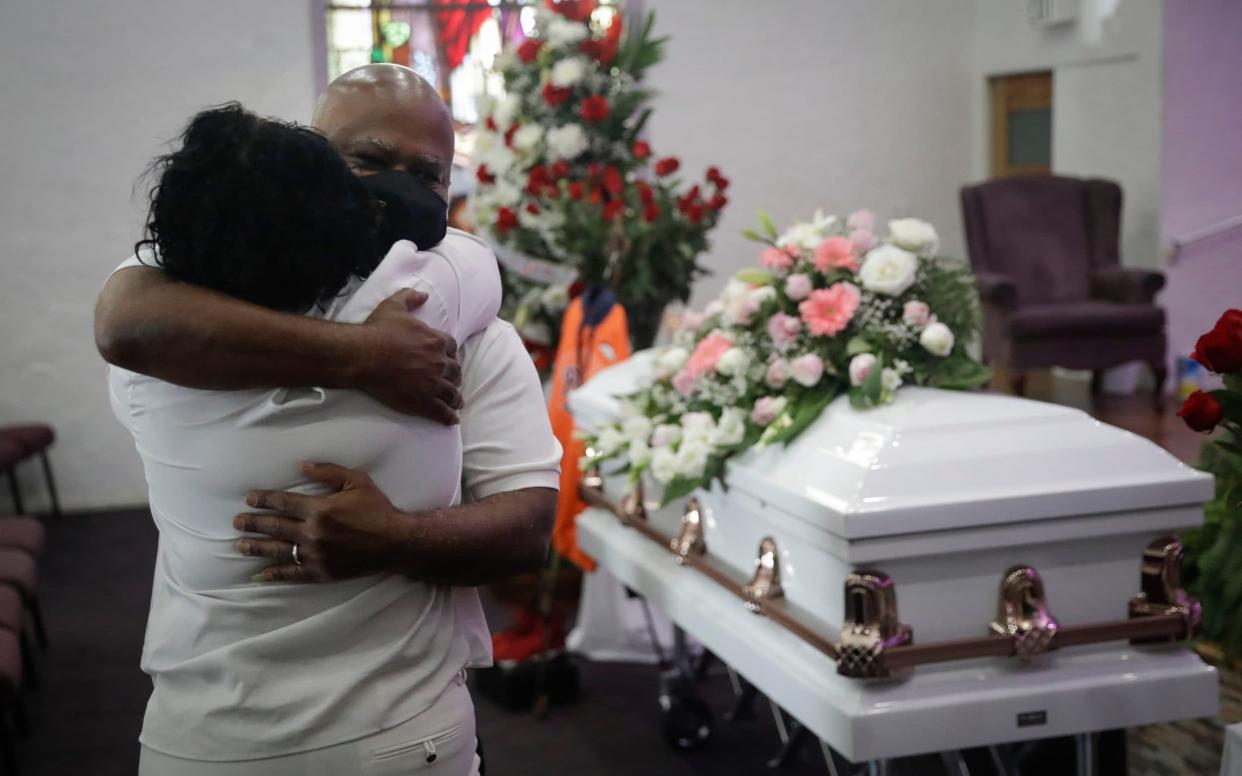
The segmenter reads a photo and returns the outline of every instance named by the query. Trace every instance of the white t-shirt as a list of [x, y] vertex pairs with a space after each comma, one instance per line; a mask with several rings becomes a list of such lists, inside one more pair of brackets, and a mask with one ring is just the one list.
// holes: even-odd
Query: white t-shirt
[[442, 244], [424, 253], [400, 241], [366, 281], [351, 283], [328, 309], [311, 315], [358, 324], [387, 296], [406, 286], [429, 292], [430, 300], [414, 314], [461, 341], [464, 407], [460, 426], [450, 427], [395, 412], [359, 392], [310, 388], [221, 392], [188, 389], [112, 367], [108, 373], [114, 412], [133, 435], [147, 475], [152, 513], [160, 536], [142, 666], [154, 683], [140, 741], [151, 749], [192, 760], [238, 760], [277, 756], [340, 743], [400, 724], [429, 707], [463, 666], [490, 664], [490, 639], [475, 590], [415, 582], [398, 573], [321, 584], [255, 584], [249, 579], [271, 561], [240, 556], [231, 518], [245, 509], [243, 493], [254, 488], [323, 492], [298, 472], [302, 459], [331, 462], [366, 471], [400, 510], [413, 511], [458, 503], [463, 488], [472, 500], [526, 487], [558, 487], [560, 449], [550, 430], [538, 377], [513, 327], [494, 318], [499, 296], [494, 257], [483, 242], [452, 229]]

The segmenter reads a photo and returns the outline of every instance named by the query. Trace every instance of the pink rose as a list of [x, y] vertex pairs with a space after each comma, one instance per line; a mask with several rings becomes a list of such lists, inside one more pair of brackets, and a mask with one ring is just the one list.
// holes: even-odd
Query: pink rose
[[850, 234], [849, 238], [856, 251], [860, 254], [863, 254], [875, 247], [877, 241], [873, 233], [870, 229], [855, 229]]
[[870, 353], [862, 353], [855, 356], [850, 362], [848, 371], [851, 385], [858, 386], [865, 382], [874, 368], [877, 361], [876, 356]]
[[762, 264], [765, 268], [775, 272], [785, 272], [792, 268], [794, 264], [794, 258], [786, 251], [773, 247], [768, 247], [761, 255], [760, 259]]
[[751, 419], [754, 424], [761, 426], [767, 426], [786, 408], [787, 400], [783, 397], [764, 396], [757, 400], [752, 408]]
[[869, 232], [874, 229], [875, 221], [876, 217], [874, 213], [866, 209], [860, 209], [850, 214], [847, 219], [847, 225], [850, 230], [865, 230]]
[[708, 303], [703, 310], [703, 314], [705, 318], [710, 318], [720, 314], [724, 308], [723, 301], [716, 299]]
[[802, 329], [802, 323], [798, 318], [782, 313], [776, 313], [769, 318], [767, 325], [767, 330], [777, 350], [782, 351], [786, 350], [795, 342]]
[[825, 239], [814, 250], [814, 265], [819, 272], [825, 273], [833, 269], [846, 269], [856, 272], [859, 266], [854, 251], [854, 247], [849, 239], [841, 236], [833, 236]]
[[904, 305], [903, 318], [906, 323], [917, 328], [921, 328], [927, 325], [931, 320], [931, 315], [929, 306], [925, 303], [917, 300], [911, 300]]
[[697, 378], [684, 368], [673, 378], [672, 383], [675, 390], [684, 396], [691, 394], [697, 382]]
[[780, 358], [776, 358], [769, 366], [765, 378], [765, 382], [768, 386], [776, 389], [780, 389], [785, 385], [789, 378], [789, 366], [788, 362]]
[[753, 316], [761, 306], [759, 301], [753, 298], [748, 294], [742, 294], [732, 299], [726, 303], [723, 310], [725, 323], [744, 326], [749, 324]]
[[785, 282], [785, 291], [788, 297], [795, 301], [800, 301], [806, 298], [813, 291], [813, 286], [810, 277], [804, 273], [796, 273], [788, 276]]
[[806, 387], [812, 387], [820, 381], [825, 368], [822, 359], [817, 355], [810, 353], [794, 359], [789, 366], [790, 376], [797, 382]]
[[706, 319], [706, 313], [692, 310], [687, 310], [683, 315], [681, 328], [685, 331], [695, 331], [702, 326]]
[[681, 374], [687, 374], [689, 379], [692, 383], [704, 375], [715, 370], [718, 361], [721, 355], [733, 346], [734, 342], [721, 331], [713, 331], [703, 339], [699, 341], [683, 369]]
[[859, 306], [861, 296], [857, 287], [847, 282], [839, 282], [826, 289], [819, 289], [812, 292], [808, 298], [799, 304], [799, 311], [811, 334], [818, 336], [834, 336], [845, 328], [852, 319]]

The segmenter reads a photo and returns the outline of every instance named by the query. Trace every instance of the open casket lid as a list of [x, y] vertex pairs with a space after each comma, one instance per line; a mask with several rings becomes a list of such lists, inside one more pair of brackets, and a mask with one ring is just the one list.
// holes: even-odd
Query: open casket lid
[[[730, 490], [744, 491], [762, 509], [773, 509], [847, 540], [1128, 511], [1199, 506], [1213, 496], [1213, 478], [1187, 466], [1150, 441], [1095, 420], [1080, 410], [1008, 396], [911, 387], [901, 389], [892, 404], [872, 410], [853, 410], [844, 396], [833, 402], [815, 422], [789, 445], [751, 450], [730, 462], [725, 478]], [[577, 425], [587, 430], [617, 417], [617, 397], [632, 392], [651, 368], [651, 353], [640, 353], [630, 360], [603, 371], [569, 397]]]

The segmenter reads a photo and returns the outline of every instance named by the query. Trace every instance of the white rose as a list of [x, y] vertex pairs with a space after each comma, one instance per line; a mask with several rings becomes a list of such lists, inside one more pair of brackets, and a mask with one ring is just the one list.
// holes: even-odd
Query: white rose
[[587, 71], [587, 65], [583, 57], [571, 57], [558, 61], [551, 69], [549, 79], [552, 85], [556, 87], [572, 87], [582, 80]]
[[520, 152], [530, 152], [535, 150], [543, 136], [543, 130], [538, 124], [524, 124], [513, 134], [513, 145], [516, 150]]
[[657, 448], [669, 446], [675, 443], [681, 439], [682, 433], [681, 427], [675, 424], [660, 424], [655, 429], [652, 435], [650, 445]]
[[878, 294], [897, 296], [903, 293], [913, 284], [918, 266], [918, 259], [916, 255], [893, 245], [883, 245], [868, 252], [858, 275], [863, 287]]
[[588, 141], [584, 131], [579, 124], [568, 124], [548, 130], [546, 137], [549, 154], [555, 159], [574, 159], [586, 150], [588, 146]]
[[679, 475], [688, 478], [697, 478], [703, 475], [712, 450], [711, 446], [706, 441], [694, 440], [687, 440], [682, 443], [677, 453], [677, 471]]
[[740, 443], [745, 436], [746, 428], [746, 413], [738, 408], [730, 407], [724, 410], [710, 439], [712, 444], [717, 447], [727, 447]]
[[675, 478], [678, 472], [678, 454], [669, 447], [662, 447], [654, 451], [651, 462], [650, 470], [658, 482], [666, 484]]
[[716, 371], [725, 376], [733, 376], [743, 374], [751, 362], [751, 358], [743, 348], [734, 347], [728, 349], [721, 355], [716, 364]]
[[602, 430], [596, 439], [594, 447], [601, 456], [607, 456], [616, 452], [626, 444], [627, 440], [620, 430], [614, 426], [608, 426]]
[[889, 392], [894, 392], [903, 384], [903, 380], [898, 370], [891, 368], [884, 368], [881, 374], [881, 384], [884, 391]]
[[561, 46], [576, 43], [586, 38], [588, 34], [587, 26], [570, 20], [556, 14], [549, 19], [545, 31], [545, 39], [551, 46]]
[[934, 227], [928, 222], [915, 218], [889, 220], [889, 241], [902, 248], [920, 255], [929, 255], [935, 252], [938, 246], [938, 236]]
[[652, 449], [643, 441], [635, 440], [630, 442], [627, 452], [627, 457], [631, 466], [641, 466], [651, 461], [652, 457]]
[[955, 343], [954, 333], [943, 323], [937, 322], [929, 325], [922, 331], [919, 340], [923, 348], [934, 355], [943, 357], [949, 355]]
[[876, 356], [870, 353], [861, 353], [854, 356], [849, 365], [848, 371], [851, 385], [855, 386], [859, 386], [866, 381], [877, 361]]
[[649, 418], [641, 415], [635, 415], [625, 420], [622, 425], [622, 431], [626, 439], [632, 442], [637, 441], [646, 442], [652, 431], [652, 424]]
[[680, 347], [670, 347], [658, 356], [656, 363], [656, 367], [659, 373], [666, 375], [677, 373], [689, 358], [689, 352], [686, 348]]
[[506, 128], [510, 126], [519, 113], [521, 108], [521, 98], [515, 94], [507, 94], [497, 102], [494, 110], [491, 116], [499, 128]]
[[705, 412], [691, 412], [682, 416], [681, 420], [683, 445], [695, 443], [701, 443], [708, 439], [714, 429], [715, 422], [711, 415]]

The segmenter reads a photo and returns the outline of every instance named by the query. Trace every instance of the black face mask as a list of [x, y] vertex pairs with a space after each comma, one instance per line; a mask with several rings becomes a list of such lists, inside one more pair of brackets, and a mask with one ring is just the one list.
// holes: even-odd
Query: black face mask
[[377, 238], [385, 252], [399, 239], [411, 240], [420, 250], [427, 250], [439, 244], [445, 238], [447, 227], [447, 204], [437, 193], [413, 175], [399, 170], [387, 170], [358, 178], [373, 197], [382, 204]]

